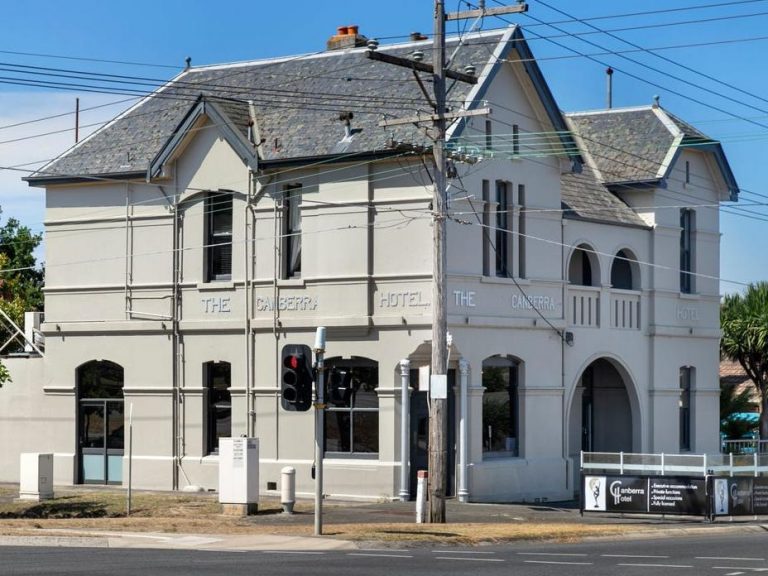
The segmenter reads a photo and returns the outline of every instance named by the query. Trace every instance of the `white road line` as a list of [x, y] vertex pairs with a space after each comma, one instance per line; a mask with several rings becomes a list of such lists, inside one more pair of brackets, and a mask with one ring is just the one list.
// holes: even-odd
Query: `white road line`
[[326, 552], [318, 551], [296, 551], [274, 550], [263, 550], [262, 553], [267, 554], [283, 554], [306, 555], [324, 555]]
[[768, 572], [768, 568], [741, 567], [731, 567], [713, 566], [712, 569], [725, 570], [750, 571], [748, 572]]
[[534, 560], [524, 560], [524, 563], [546, 564], [561, 565], [593, 565], [593, 562], [580, 562], [558, 561]]
[[358, 550], [361, 552], [366, 552], [397, 553], [406, 553], [411, 551], [405, 549], [395, 549], [391, 548], [377, 549], [368, 549], [362, 548]]
[[495, 558], [480, 558], [468, 557], [452, 556], [450, 557], [438, 556], [434, 559], [457, 561], [482, 562], [503, 562], [506, 560]]
[[516, 554], [521, 555], [544, 556], [567, 557], [585, 557], [589, 555], [585, 553], [555, 553], [533, 552], [519, 552]]
[[732, 572], [725, 575], [726, 576], [739, 576], [745, 574], [744, 572]]
[[496, 552], [484, 551], [468, 551], [446, 550], [432, 550], [433, 553], [446, 554], [457, 554], [480, 555], [492, 555]]
[[619, 563], [618, 566], [635, 567], [663, 568], [693, 568], [693, 565], [686, 565], [664, 564], [654, 564], [632, 563]]
[[624, 558], [635, 558], [658, 559], [664, 559], [669, 558], [669, 556], [661, 555], [640, 555], [618, 554], [602, 554], [601, 557]]
[[396, 554], [374, 553], [347, 553], [348, 556], [373, 557], [399, 558], [413, 558], [413, 555]]
[[707, 560], [718, 560], [739, 561], [766, 561], [765, 558], [743, 557], [695, 557], [696, 559]]

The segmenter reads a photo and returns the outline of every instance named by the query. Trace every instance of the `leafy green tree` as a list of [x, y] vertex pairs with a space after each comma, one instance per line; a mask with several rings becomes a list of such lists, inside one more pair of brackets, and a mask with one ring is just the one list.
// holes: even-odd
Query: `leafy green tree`
[[[42, 235], [32, 233], [28, 227], [24, 226], [15, 218], [9, 218], [0, 228], [0, 307], [18, 326], [23, 327], [24, 312], [41, 310], [43, 305], [43, 270], [37, 267], [34, 251], [42, 242]], [[0, 346], [13, 336], [13, 329], [3, 322], [0, 326]], [[6, 367], [0, 364], [0, 386], [10, 379]], [[23, 345], [17, 340], [2, 351], [5, 353], [19, 349]]]
[[721, 309], [721, 351], [724, 356], [739, 363], [758, 391], [761, 403], [760, 434], [761, 439], [768, 439], [768, 282], [763, 281], [755, 284], [750, 284], [744, 294], [734, 294], [725, 296]]

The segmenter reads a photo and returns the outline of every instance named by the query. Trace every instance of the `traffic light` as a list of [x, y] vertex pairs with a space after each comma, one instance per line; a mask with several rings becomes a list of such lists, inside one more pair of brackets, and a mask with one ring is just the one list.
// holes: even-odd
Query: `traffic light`
[[308, 411], [312, 404], [312, 388], [313, 378], [311, 362], [312, 358], [310, 346], [302, 345], [285, 345], [282, 350], [281, 373], [281, 403], [283, 408], [288, 411]]

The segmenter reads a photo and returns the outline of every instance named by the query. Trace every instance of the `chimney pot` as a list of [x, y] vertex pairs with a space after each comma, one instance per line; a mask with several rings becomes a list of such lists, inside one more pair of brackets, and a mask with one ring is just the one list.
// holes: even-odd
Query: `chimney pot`
[[342, 36], [344, 36], [348, 34], [348, 27], [346, 26], [339, 26], [337, 29], [337, 35]]
[[350, 35], [357, 35], [359, 30], [359, 26], [357, 25], [352, 25], [347, 27], [347, 34]]

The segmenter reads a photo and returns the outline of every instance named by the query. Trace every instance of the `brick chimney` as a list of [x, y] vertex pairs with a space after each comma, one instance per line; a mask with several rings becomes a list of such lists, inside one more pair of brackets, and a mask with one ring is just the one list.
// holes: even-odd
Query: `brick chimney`
[[336, 50], [357, 47], [366, 46], [368, 39], [364, 36], [359, 34], [359, 27], [356, 25], [352, 25], [348, 26], [341, 26], [337, 28], [337, 33], [330, 38], [329, 39], [326, 46], [327, 50]]

